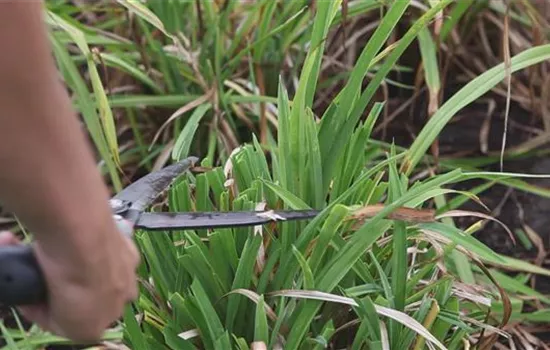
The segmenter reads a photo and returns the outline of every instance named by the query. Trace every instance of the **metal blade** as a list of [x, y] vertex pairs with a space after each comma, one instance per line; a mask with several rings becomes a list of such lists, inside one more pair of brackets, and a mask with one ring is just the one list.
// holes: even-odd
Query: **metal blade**
[[140, 212], [153, 202], [155, 198], [173, 182], [178, 176], [192, 167], [199, 159], [195, 157], [189, 157], [177, 163], [168, 166], [145, 176], [131, 184], [113, 197], [112, 200], [130, 203], [130, 209], [136, 212]]
[[246, 211], [224, 212], [194, 212], [182, 213], [148, 212], [142, 213], [139, 219], [136, 223], [136, 227], [149, 230], [164, 230], [222, 228], [253, 226], [265, 224], [270, 222], [281, 221], [303, 220], [312, 218], [318, 215], [320, 211], [314, 210], [298, 210], [294, 211]]

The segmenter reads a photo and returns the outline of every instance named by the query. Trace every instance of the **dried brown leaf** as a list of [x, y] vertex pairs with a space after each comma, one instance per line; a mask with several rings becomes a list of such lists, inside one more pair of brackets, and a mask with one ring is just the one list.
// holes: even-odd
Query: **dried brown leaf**
[[480, 129], [480, 133], [479, 137], [480, 143], [480, 149], [483, 154], [487, 154], [489, 149], [488, 144], [491, 122], [492, 116], [496, 107], [496, 103], [494, 99], [490, 99], [488, 102], [488, 110], [485, 118]]
[[[435, 221], [435, 211], [430, 209], [418, 209], [402, 207], [396, 209], [387, 216], [388, 219], [394, 220], [398, 220], [417, 223], [424, 222], [431, 222]], [[374, 217], [382, 211], [385, 207], [383, 204], [376, 204], [372, 205], [368, 205], [354, 211], [350, 216], [350, 220], [362, 220]]]
[[508, 122], [510, 106], [511, 84], [511, 57], [509, 39], [510, 34], [509, 19], [510, 18], [509, 13], [510, 8], [508, 3], [506, 15], [504, 17], [503, 45], [504, 62], [505, 70], [505, 75], [507, 83], [506, 109], [505, 114], [504, 129], [503, 134], [500, 161], [500, 170], [503, 171], [504, 154], [506, 146], [506, 141], [508, 126]]
[[174, 147], [175, 141], [174, 139], [171, 139], [164, 147], [157, 158], [156, 159], [154, 164], [152, 168], [152, 171], [157, 171], [164, 167], [170, 158], [173, 147]]
[[[492, 275], [482, 262], [476, 258], [472, 258], [472, 260], [492, 282], [498, 290], [503, 304], [503, 317], [500, 324], [500, 329], [503, 329], [508, 323], [510, 319], [512, 312], [512, 307], [511, 302], [506, 291], [502, 288], [498, 282]], [[491, 349], [494, 344], [497, 340], [498, 336], [494, 334], [487, 337], [481, 337], [479, 341], [479, 349], [482, 350], [487, 349]]]

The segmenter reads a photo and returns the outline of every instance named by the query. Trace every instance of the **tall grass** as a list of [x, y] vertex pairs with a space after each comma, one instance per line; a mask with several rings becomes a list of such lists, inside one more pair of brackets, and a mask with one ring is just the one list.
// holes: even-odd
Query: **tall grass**
[[[389, 45], [392, 34], [416, 3], [398, 0], [384, 5], [374, 1], [318, 1], [312, 10], [306, 1], [282, 2], [192, 2], [175, 1], [151, 2], [118, 1], [109, 11], [125, 12], [101, 29], [110, 30], [127, 21], [147, 39], [137, 43], [111, 37], [69, 18], [69, 5], [63, 1], [49, 2], [50, 25], [62, 28], [51, 35], [63, 78], [75, 94], [75, 105], [81, 110], [113, 184], [120, 184], [117, 168], [130, 153], [139, 159], [139, 164], [153, 170], [172, 160], [200, 154], [203, 169], [180, 179], [170, 190], [167, 209], [175, 211], [226, 211], [268, 209], [320, 209], [322, 214], [307, 222], [283, 222], [260, 227], [169, 232], [136, 232], [136, 240], [142, 253], [139, 300], [127, 308], [121, 327], [106, 335], [106, 340], [118, 337], [131, 349], [253, 349], [263, 344], [270, 349], [320, 349], [329, 347], [358, 349], [491, 348], [495, 342], [509, 342], [509, 324], [543, 321], [549, 310], [550, 299], [524, 284], [530, 274], [550, 276], [549, 270], [496, 253], [471, 235], [482, 221], [490, 219], [487, 214], [457, 210], [463, 202], [476, 199], [477, 190], [458, 192], [452, 186], [470, 179], [507, 183], [529, 191], [520, 174], [480, 172], [474, 167], [443, 162], [441, 172], [413, 181], [421, 163], [435, 161], [427, 152], [455, 114], [499, 84], [507, 74], [503, 62], [477, 76], [446, 101], [432, 104], [429, 120], [409, 150], [377, 142], [370, 137], [386, 103], [374, 98], [404, 53], [416, 40], [420, 45], [426, 81], [432, 94], [439, 94], [440, 79], [431, 24], [445, 12], [461, 16], [467, 12], [466, 2], [431, 1], [400, 38]], [[383, 11], [379, 24], [363, 48], [343, 84], [320, 117], [313, 112], [328, 35], [348, 19], [373, 11]], [[106, 92], [97, 73], [102, 64], [123, 71], [141, 84], [139, 93], [119, 94]], [[512, 73], [534, 66], [550, 58], [550, 45], [539, 45], [511, 57]], [[8, 348], [62, 342], [46, 334], [4, 330]], [[129, 149], [119, 150], [114, 108], [126, 110], [133, 140]], [[151, 133], [139, 123], [153, 123], [140, 106], [177, 108]], [[459, 216], [478, 217], [477, 225], [460, 228], [452, 219]], [[84, 62], [92, 83], [90, 91], [77, 69]], [[453, 16], [442, 24], [444, 38], [454, 27], [457, 19]], [[79, 52], [69, 55], [65, 45], [75, 42]], [[292, 60], [292, 72], [280, 72], [286, 60]], [[93, 42], [106, 48], [99, 53], [88, 47]], [[400, 211], [408, 214], [398, 219], [390, 215]], [[517, 272], [515, 278], [503, 273], [502, 269]], [[143, 139], [154, 140], [155, 147], [145, 144]]]

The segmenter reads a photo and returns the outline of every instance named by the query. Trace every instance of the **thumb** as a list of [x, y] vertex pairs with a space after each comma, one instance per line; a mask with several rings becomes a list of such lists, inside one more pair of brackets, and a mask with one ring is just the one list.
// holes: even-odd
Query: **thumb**
[[15, 235], [11, 232], [7, 231], [1, 231], [0, 234], [0, 246], [11, 245], [15, 245], [19, 243], [19, 241]]
[[132, 237], [134, 228], [132, 222], [125, 219], [117, 215], [115, 216], [114, 217], [116, 226], [122, 235], [128, 237], [126, 238], [130, 238]]

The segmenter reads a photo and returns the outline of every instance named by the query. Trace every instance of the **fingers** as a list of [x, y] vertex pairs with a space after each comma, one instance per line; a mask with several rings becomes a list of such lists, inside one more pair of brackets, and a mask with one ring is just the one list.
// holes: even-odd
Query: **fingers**
[[[133, 231], [133, 226], [131, 222], [125, 220], [121, 220], [117, 222], [118, 229], [125, 233], [128, 238], [126, 242], [126, 246], [128, 247], [130, 260], [130, 265], [133, 269], [134, 273], [139, 265], [141, 261], [141, 257], [138, 249], [135, 243], [131, 238], [131, 234]], [[128, 276], [130, 279], [126, 288], [128, 295], [127, 302], [132, 302], [137, 298], [139, 293], [137, 280], [134, 274]]]
[[8, 231], [4, 231], [0, 232], [0, 246], [7, 245], [14, 245], [19, 243], [19, 241], [16, 236], [12, 233]]
[[128, 239], [127, 244], [129, 252], [129, 264], [133, 270], [134, 273], [127, 275], [127, 283], [125, 287], [126, 293], [126, 302], [131, 302], [135, 300], [138, 296], [139, 292], [138, 288], [138, 284], [135, 272], [140, 264], [140, 254], [138, 248], [132, 240]]
[[[52, 254], [42, 250], [39, 241], [35, 246], [36, 255], [48, 282], [48, 291], [49, 295], [48, 304], [28, 306], [18, 308], [23, 317], [46, 331], [82, 344], [89, 344], [99, 342], [106, 329], [121, 317], [127, 304], [135, 300], [139, 293], [136, 270], [140, 262], [140, 253], [136, 244], [128, 235], [129, 230], [133, 230], [131, 223], [122, 221], [117, 224], [124, 235], [117, 235], [115, 231], [112, 239], [107, 243], [99, 253], [102, 257], [88, 260], [80, 259], [73, 263], [74, 259], [73, 255]], [[11, 244], [18, 244], [17, 238], [9, 233], [0, 233], [0, 245]]]
[[[22, 306], [17, 308], [22, 317], [30, 322], [35, 323], [45, 330], [49, 331], [46, 309], [46, 305], [32, 305], [28, 306]], [[17, 237], [12, 232], [6, 231], [2, 231], [0, 234], [0, 246], [13, 245], [17, 245], [21, 243]]]

